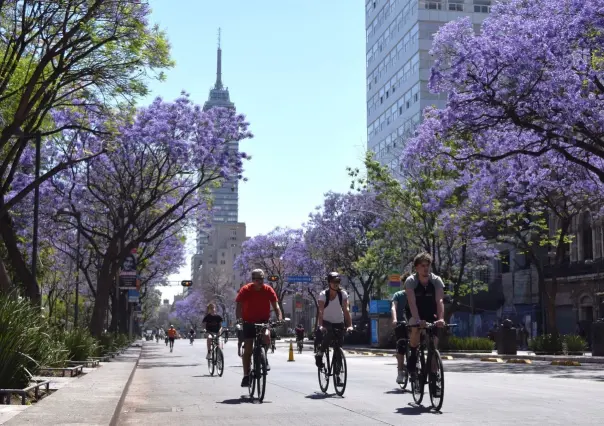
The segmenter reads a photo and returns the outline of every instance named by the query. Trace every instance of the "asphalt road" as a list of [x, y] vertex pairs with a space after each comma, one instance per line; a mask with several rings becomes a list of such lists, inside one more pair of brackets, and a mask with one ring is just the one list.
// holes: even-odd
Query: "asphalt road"
[[[123, 425], [320, 425], [400, 425], [410, 422], [417, 424], [454, 424], [507, 425], [602, 424], [604, 413], [604, 367], [597, 365], [575, 367], [553, 366], [546, 363], [522, 364], [497, 364], [475, 361], [445, 361], [445, 397], [442, 413], [434, 413], [427, 408], [414, 406], [411, 395], [398, 390], [395, 380], [395, 361], [393, 357], [381, 357], [347, 354], [348, 368], [348, 384], [344, 398], [335, 396], [330, 383], [329, 396], [320, 392], [314, 360], [310, 351], [295, 355], [295, 362], [287, 362], [289, 348], [281, 343], [274, 354], [269, 356], [272, 368], [267, 379], [266, 397], [263, 404], [249, 402], [246, 388], [240, 388], [242, 375], [241, 362], [236, 350], [236, 341], [230, 341], [224, 346], [226, 368], [223, 377], [210, 377], [205, 359], [205, 342], [197, 339], [192, 347], [187, 340], [178, 340], [172, 354], [163, 343], [145, 342], [141, 359], [124, 402], [118, 424]], [[429, 405], [429, 398], [426, 394], [424, 404]]]

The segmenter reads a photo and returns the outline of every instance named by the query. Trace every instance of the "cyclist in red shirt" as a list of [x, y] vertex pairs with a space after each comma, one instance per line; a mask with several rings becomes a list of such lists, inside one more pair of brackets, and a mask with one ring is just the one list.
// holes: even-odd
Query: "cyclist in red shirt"
[[[270, 311], [271, 305], [277, 316], [280, 322], [282, 319], [282, 314], [278, 304], [278, 299], [274, 290], [271, 286], [264, 284], [264, 272], [260, 269], [256, 269], [252, 271], [252, 282], [245, 285], [240, 289], [236, 299], [237, 305], [236, 315], [238, 320], [243, 320], [243, 337], [244, 341], [243, 368], [244, 376], [240, 387], [248, 387], [253, 345], [256, 332], [254, 323], [268, 323], [270, 316]], [[265, 345], [270, 345], [270, 334], [265, 337]], [[267, 370], [269, 369], [267, 362]]]

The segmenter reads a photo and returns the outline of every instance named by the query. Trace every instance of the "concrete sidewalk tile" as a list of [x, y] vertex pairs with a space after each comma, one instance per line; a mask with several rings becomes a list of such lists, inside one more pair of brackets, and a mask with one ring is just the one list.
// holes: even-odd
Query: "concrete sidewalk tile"
[[141, 347], [127, 350], [128, 359], [118, 360], [125, 357], [121, 356], [90, 373], [69, 381], [52, 395], [31, 406], [5, 423], [7, 426], [28, 424], [41, 425], [85, 424], [90, 425], [109, 425], [113, 420], [125, 393], [126, 387], [135, 370], [141, 351]]

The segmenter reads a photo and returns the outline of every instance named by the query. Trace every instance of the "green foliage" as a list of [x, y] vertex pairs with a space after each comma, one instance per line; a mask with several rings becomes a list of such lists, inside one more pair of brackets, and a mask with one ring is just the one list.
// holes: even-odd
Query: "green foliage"
[[585, 340], [581, 336], [575, 335], [566, 335], [562, 338], [564, 339], [564, 343], [568, 352], [583, 352], [587, 349], [587, 344]]
[[40, 314], [39, 308], [35, 308], [27, 300], [14, 300], [0, 294], [0, 388], [23, 388], [27, 386], [32, 376], [36, 375], [41, 367], [62, 365], [66, 359], [67, 353], [62, 343], [53, 339], [53, 333], [45, 319]]
[[534, 352], [559, 353], [563, 353], [563, 336], [558, 335], [554, 334], [545, 334], [534, 338], [529, 341], [529, 349]]
[[117, 349], [121, 349], [128, 346], [131, 342], [130, 338], [125, 334], [118, 334], [115, 340], [115, 342]]
[[64, 344], [68, 351], [68, 359], [74, 361], [85, 361], [95, 354], [97, 353], [98, 341], [92, 337], [87, 329], [79, 328], [63, 333], [62, 336]]
[[107, 354], [116, 350], [115, 335], [110, 333], [103, 333], [98, 340], [98, 344], [96, 352], [97, 356], [102, 356]]
[[491, 352], [494, 347], [494, 342], [487, 338], [473, 337], [463, 337], [450, 336], [447, 340], [447, 347], [442, 349], [453, 351], [478, 351]]

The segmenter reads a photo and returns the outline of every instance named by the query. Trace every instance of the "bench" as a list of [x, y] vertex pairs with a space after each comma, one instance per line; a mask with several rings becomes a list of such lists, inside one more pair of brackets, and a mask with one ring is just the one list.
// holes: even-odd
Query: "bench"
[[69, 371], [71, 377], [77, 376], [82, 373], [84, 366], [79, 363], [78, 365], [73, 367], [57, 368], [44, 367], [40, 368], [40, 375], [42, 375], [42, 372], [61, 371], [62, 373], [62, 377], [65, 377], [67, 371], [68, 373]]
[[89, 359], [85, 361], [67, 361], [67, 364], [74, 366], [77, 366], [82, 365], [87, 368], [95, 368], [99, 366], [99, 360], [91, 359]]
[[49, 390], [50, 380], [44, 380], [40, 381], [36, 381], [36, 384], [35, 384], [23, 389], [0, 389], [0, 405], [11, 405], [11, 394], [17, 394], [21, 395], [22, 405], [26, 405], [26, 401], [27, 393], [32, 390], [35, 390], [35, 398], [39, 400], [39, 390], [42, 386], [46, 386], [46, 391], [48, 394]]

